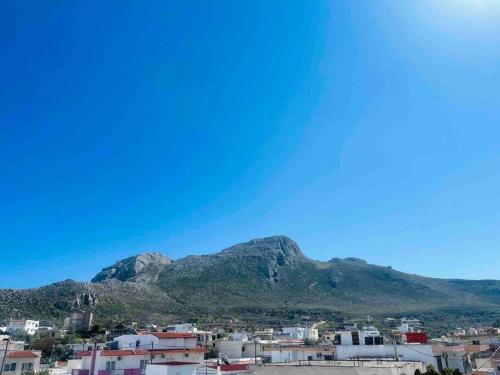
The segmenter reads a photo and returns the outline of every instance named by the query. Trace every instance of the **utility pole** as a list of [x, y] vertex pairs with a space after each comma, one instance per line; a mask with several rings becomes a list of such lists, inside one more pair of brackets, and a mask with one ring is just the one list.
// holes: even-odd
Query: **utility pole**
[[7, 339], [5, 348], [4, 355], [3, 354], [0, 370], [0, 375], [4, 375], [3, 374], [5, 359], [7, 355], [8, 347], [10, 340], [11, 339]]
[[256, 340], [256, 336], [254, 336], [254, 364], [257, 365], [257, 354], [256, 350], [257, 346]]
[[395, 361], [399, 361], [399, 356], [398, 356], [396, 340], [395, 336], [393, 334], [393, 341], [394, 353]]
[[151, 365], [153, 363], [154, 355], [154, 342], [151, 342], [151, 348], [150, 361]]

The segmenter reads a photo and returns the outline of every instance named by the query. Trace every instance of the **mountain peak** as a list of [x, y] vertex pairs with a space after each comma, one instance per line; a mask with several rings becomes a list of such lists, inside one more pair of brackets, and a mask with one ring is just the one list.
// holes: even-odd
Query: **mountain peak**
[[244, 252], [249, 249], [256, 250], [280, 250], [293, 256], [304, 256], [297, 243], [290, 238], [286, 236], [282, 235], [278, 235], [274, 236], [266, 237], [262, 238], [258, 238], [242, 243], [238, 244], [226, 249], [222, 250], [221, 253], [233, 253]]
[[117, 262], [112, 266], [103, 268], [91, 281], [94, 282], [99, 282], [111, 279], [116, 279], [122, 281], [154, 280], [165, 266], [171, 263], [171, 259], [160, 253], [156, 252], [147, 252], [124, 259]]
[[254, 239], [247, 242], [241, 243], [221, 251], [219, 254], [239, 257], [256, 256], [269, 259], [273, 259], [281, 265], [288, 264], [295, 264], [299, 260], [306, 259], [305, 255], [302, 252], [297, 243], [288, 237], [283, 235], [274, 236]]

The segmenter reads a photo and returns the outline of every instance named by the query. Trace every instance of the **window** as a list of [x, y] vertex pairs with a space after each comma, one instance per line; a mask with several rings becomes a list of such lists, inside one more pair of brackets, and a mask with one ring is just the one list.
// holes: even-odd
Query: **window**
[[12, 363], [8, 364], [5, 364], [4, 367], [4, 371], [16, 371], [16, 363]]
[[106, 361], [106, 370], [115, 370], [116, 364], [116, 362], [114, 361]]
[[358, 331], [355, 331], [351, 332], [352, 341], [352, 345], [360, 345], [360, 342], [359, 335]]
[[22, 366], [22, 372], [29, 371], [33, 369], [33, 363], [29, 362], [31, 363], [23, 363]]
[[148, 362], [148, 360], [140, 360], [140, 369], [145, 369]]

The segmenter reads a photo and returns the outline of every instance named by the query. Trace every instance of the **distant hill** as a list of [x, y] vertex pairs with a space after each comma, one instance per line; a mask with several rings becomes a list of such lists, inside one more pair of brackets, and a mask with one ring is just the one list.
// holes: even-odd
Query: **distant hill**
[[273, 323], [298, 321], [307, 316], [313, 319], [366, 316], [401, 316], [408, 314], [421, 317], [436, 327], [449, 327], [467, 320], [493, 320], [500, 317], [500, 281], [494, 280], [473, 281], [469, 280], [429, 278], [400, 272], [388, 267], [372, 265], [358, 258], [334, 259], [324, 262], [313, 260], [305, 256], [295, 242], [286, 236], [275, 236], [242, 243], [212, 255], [192, 256], [173, 261], [158, 253], [148, 253], [125, 259], [105, 268], [88, 283], [80, 283], [68, 280], [40, 288], [19, 290], [5, 289], [0, 291], [0, 318], [18, 315], [61, 320], [72, 308], [89, 308], [95, 311], [97, 319], [165, 321], [202, 318], [206, 320], [228, 317], [238, 318], [247, 321]]

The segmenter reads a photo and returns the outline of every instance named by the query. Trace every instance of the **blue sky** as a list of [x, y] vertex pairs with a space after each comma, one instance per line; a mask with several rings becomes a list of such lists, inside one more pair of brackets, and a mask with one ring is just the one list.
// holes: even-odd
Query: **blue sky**
[[500, 22], [500, 5], [493, 0], [421, 1], [220, 1], [82, 2], [2, 1], [0, 16], [0, 240], [2, 267], [0, 287], [33, 287], [64, 279], [88, 280], [102, 268], [121, 258], [145, 251], [160, 251], [172, 257], [214, 252], [243, 240], [283, 233], [296, 240], [308, 256], [318, 259], [354, 256], [409, 272], [437, 277], [500, 278]]

